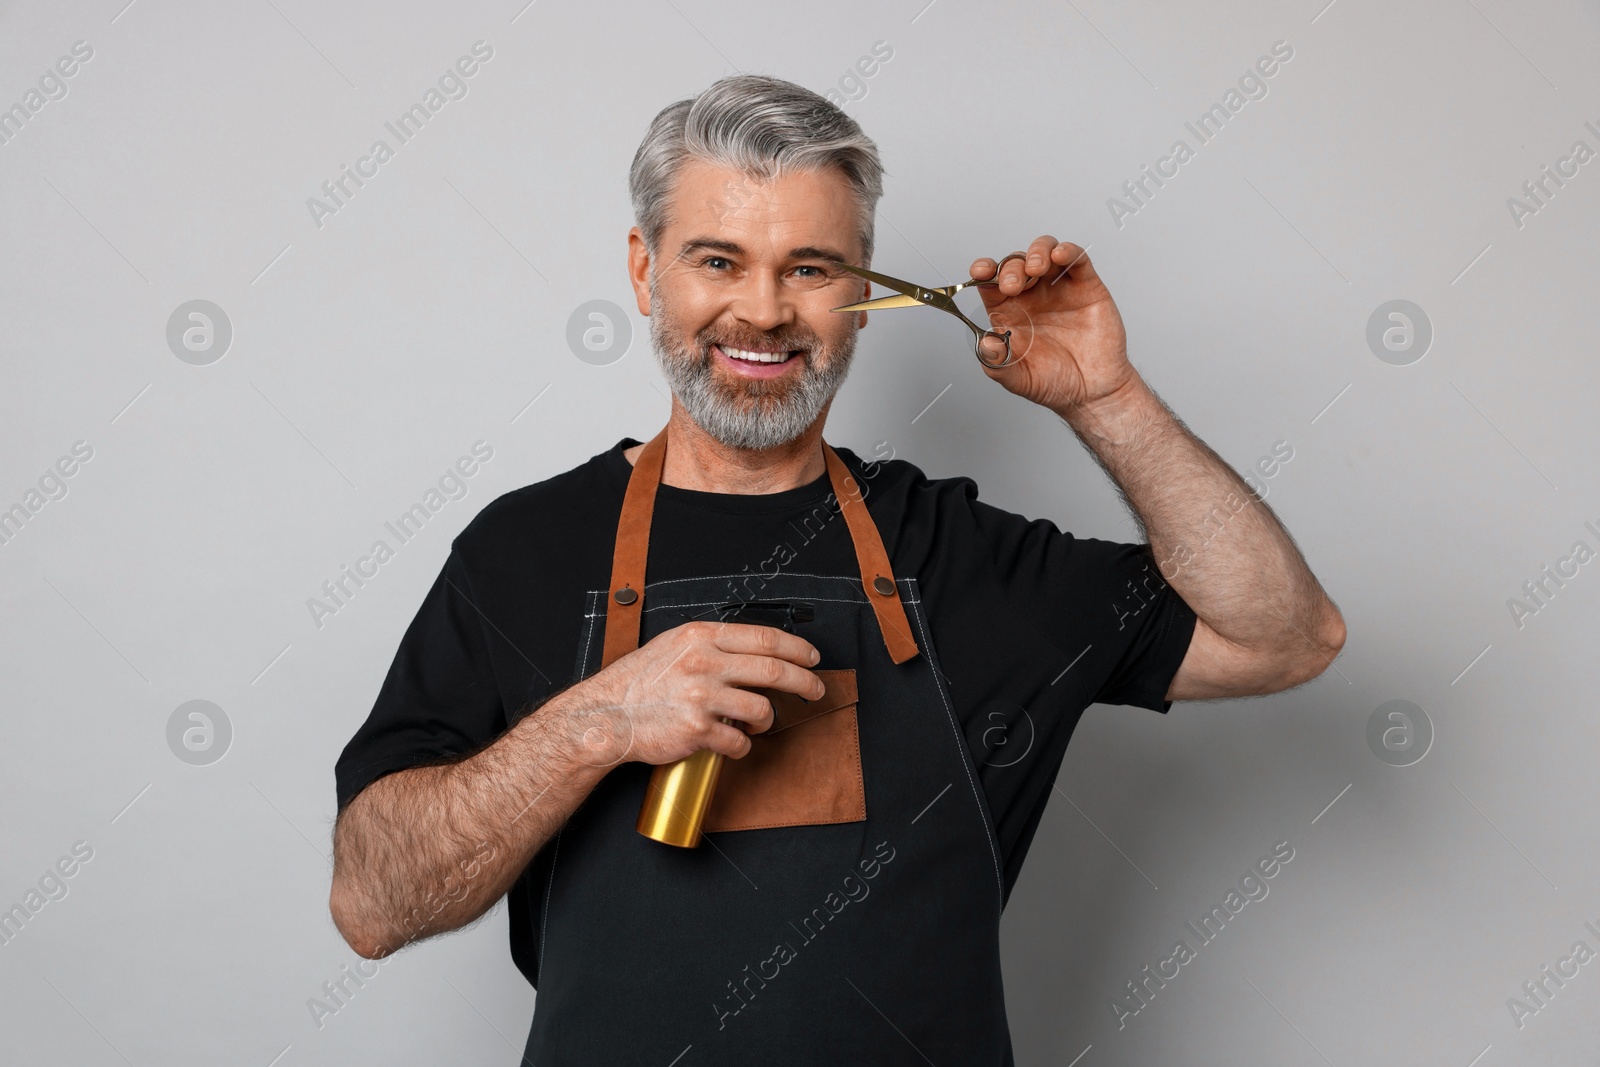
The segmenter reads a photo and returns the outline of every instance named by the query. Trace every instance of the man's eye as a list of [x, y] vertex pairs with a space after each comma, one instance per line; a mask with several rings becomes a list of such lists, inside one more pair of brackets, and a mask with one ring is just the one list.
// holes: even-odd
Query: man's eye
[[796, 272], [811, 272], [813, 273], [799, 275], [802, 277], [814, 279], [826, 277], [826, 272], [820, 267], [813, 265], [802, 265], [796, 268]]
[[729, 265], [729, 261], [726, 258], [718, 256], [711, 256], [703, 260], [703, 265], [707, 266], [715, 270], [720, 270]]

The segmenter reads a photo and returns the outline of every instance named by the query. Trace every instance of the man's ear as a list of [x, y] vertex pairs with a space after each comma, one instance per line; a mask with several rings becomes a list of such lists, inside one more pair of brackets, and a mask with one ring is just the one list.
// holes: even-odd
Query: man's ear
[[635, 226], [630, 229], [628, 236], [628, 270], [630, 281], [635, 292], [637, 305], [640, 314], [647, 317], [650, 315], [650, 297], [648, 279], [650, 264], [650, 256], [640, 227]]

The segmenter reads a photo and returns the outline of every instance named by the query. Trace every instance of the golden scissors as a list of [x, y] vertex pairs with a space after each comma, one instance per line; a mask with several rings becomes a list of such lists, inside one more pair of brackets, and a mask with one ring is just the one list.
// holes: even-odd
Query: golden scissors
[[[994, 369], [1004, 368], [1020, 361], [1013, 358], [1009, 329], [1002, 332], [982, 327], [966, 317], [952, 299], [959, 291], [972, 286], [990, 286], [998, 284], [999, 264], [994, 280], [982, 282], [972, 280], [941, 287], [925, 287], [848, 264], [840, 264], [846, 270], [899, 294], [833, 308], [833, 312], [854, 312], [925, 306], [937, 308], [955, 316], [973, 331], [976, 356], [984, 366]], [[985, 355], [981, 342], [987, 337], [994, 337], [1004, 342], [1005, 352], [1003, 359], [992, 363]], [[1025, 259], [1024, 253], [1012, 253], [1000, 260], [1000, 265], [1011, 259]], [[1037, 277], [1027, 278], [1024, 291], [1038, 281]]]

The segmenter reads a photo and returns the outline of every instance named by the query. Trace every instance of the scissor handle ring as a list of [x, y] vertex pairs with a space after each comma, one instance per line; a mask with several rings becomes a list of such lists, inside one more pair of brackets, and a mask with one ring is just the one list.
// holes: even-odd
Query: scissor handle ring
[[[1008, 329], [1002, 332], [990, 329], [978, 335], [975, 342], [975, 349], [977, 357], [984, 366], [991, 369], [1001, 369], [1015, 364], [1020, 359], [1014, 359], [1010, 341], [1012, 331]], [[986, 337], [997, 337], [1005, 343], [1005, 355], [1000, 362], [992, 362], [985, 357], [981, 341]], [[1018, 251], [1003, 256], [997, 263], [995, 277], [990, 282], [981, 284], [990, 285], [997, 284], [1000, 270], [1007, 261], [1014, 259], [1027, 259], [1026, 253]], [[1023, 288], [1030, 288], [1037, 278], [1029, 278]]]
[[[1006, 329], [1004, 333], [991, 329], [982, 332], [977, 337], [975, 343], [975, 350], [978, 360], [986, 367], [992, 369], [1001, 369], [1013, 365], [1021, 360], [1011, 358], [1013, 354], [1011, 346], [1011, 329]], [[987, 337], [997, 337], [1005, 343], [1005, 356], [998, 362], [992, 362], [986, 358], [982, 346], [982, 340]]]

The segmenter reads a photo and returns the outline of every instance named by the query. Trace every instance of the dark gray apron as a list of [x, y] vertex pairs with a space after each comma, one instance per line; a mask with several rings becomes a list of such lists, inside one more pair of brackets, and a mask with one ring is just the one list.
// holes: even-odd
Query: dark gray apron
[[[819, 669], [855, 668], [865, 820], [706, 833], [698, 848], [677, 848], [648, 839], [634, 828], [653, 767], [635, 760], [613, 768], [556, 835], [547, 879], [530, 887], [542, 897], [535, 1013], [525, 1056], [536, 1067], [577, 1065], [870, 1064], [1012, 1065], [997, 939], [1003, 886], [993, 826], [962, 731], [940, 678], [917, 581], [891, 577], [877, 585], [878, 594], [901, 603], [915, 647], [897, 664], [869, 592], [868, 560], [887, 570], [880, 538], [842, 463], [828, 450], [837, 504], [846, 512], [862, 575], [777, 574], [759, 591], [762, 603], [810, 606], [790, 628], [820, 649]], [[637, 584], [643, 599], [626, 597], [639, 620], [638, 644], [694, 618], [718, 618], [746, 573]], [[577, 674], [585, 678], [600, 668], [609, 615], [621, 615], [613, 590], [594, 590], [588, 595]], [[665, 430], [651, 472], [642, 456], [632, 480], [658, 478]], [[618, 542], [630, 526], [626, 504]]]

